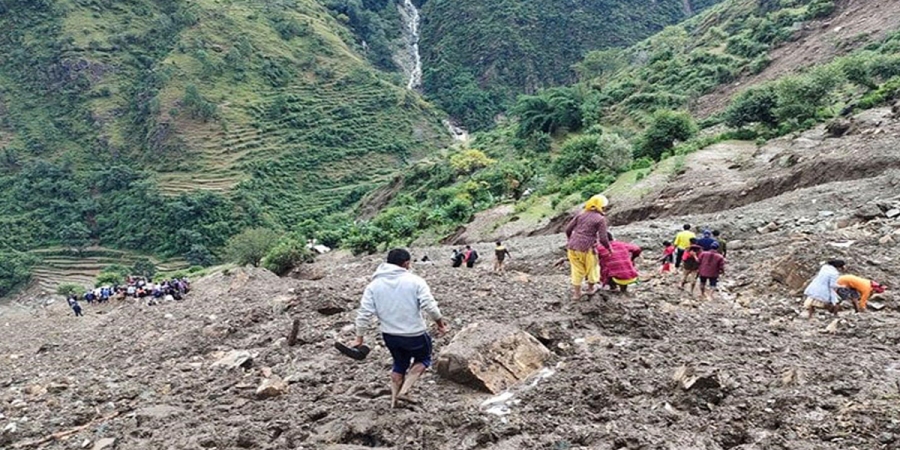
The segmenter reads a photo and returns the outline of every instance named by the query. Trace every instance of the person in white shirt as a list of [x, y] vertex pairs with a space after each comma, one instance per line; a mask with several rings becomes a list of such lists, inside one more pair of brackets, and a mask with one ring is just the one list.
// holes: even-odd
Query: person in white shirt
[[421, 375], [431, 366], [432, 342], [427, 330], [423, 313], [435, 322], [439, 333], [446, 332], [447, 326], [428, 285], [423, 279], [409, 272], [411, 256], [407, 250], [395, 249], [389, 252], [386, 263], [382, 263], [376, 271], [371, 282], [365, 289], [356, 321], [357, 336], [355, 346], [362, 346], [364, 333], [371, 327], [373, 318], [379, 319], [383, 339], [393, 358], [393, 366], [391, 376], [392, 407], [396, 407], [397, 399], [407, 394]]

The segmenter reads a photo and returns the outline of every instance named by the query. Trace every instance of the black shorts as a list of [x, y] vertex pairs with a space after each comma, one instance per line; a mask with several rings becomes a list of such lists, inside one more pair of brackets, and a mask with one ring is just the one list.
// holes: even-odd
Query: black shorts
[[712, 288], [716, 288], [718, 283], [718, 277], [701, 277], [703, 276], [699, 277], [701, 286], [707, 285], [707, 281], [708, 282], [710, 287]]
[[393, 364], [392, 371], [401, 374], [406, 374], [409, 368], [412, 364], [419, 363], [423, 364], [426, 368], [431, 366], [432, 360], [432, 341], [429, 335], [426, 333], [422, 335], [413, 337], [392, 335], [383, 333], [382, 337], [386, 346], [391, 354], [393, 359]]

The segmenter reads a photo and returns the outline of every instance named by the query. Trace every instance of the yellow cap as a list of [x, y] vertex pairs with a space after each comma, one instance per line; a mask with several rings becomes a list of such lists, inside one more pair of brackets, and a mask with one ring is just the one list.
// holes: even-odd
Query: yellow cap
[[592, 210], [602, 212], [605, 207], [609, 204], [608, 198], [601, 194], [602, 195], [596, 195], [589, 199], [585, 204], [584, 210], [588, 211]]

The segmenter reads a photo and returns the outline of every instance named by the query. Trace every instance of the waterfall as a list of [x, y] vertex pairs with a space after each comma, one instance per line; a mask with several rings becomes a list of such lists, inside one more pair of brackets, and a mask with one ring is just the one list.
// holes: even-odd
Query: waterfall
[[406, 75], [408, 79], [407, 88], [411, 90], [420, 87], [422, 83], [422, 68], [421, 57], [419, 51], [419, 34], [420, 16], [419, 11], [411, 0], [403, 0], [398, 6], [403, 23], [403, 37], [404, 51], [397, 55], [395, 59], [398, 64]]

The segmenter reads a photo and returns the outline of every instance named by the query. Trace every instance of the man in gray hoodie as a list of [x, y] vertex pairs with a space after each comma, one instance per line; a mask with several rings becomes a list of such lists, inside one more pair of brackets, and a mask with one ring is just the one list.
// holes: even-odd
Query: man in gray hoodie
[[439, 334], [447, 331], [447, 326], [428, 285], [423, 279], [409, 272], [411, 256], [407, 250], [395, 249], [389, 252], [386, 263], [382, 263], [376, 271], [371, 282], [365, 289], [356, 321], [357, 336], [355, 346], [362, 346], [364, 333], [371, 327], [373, 317], [379, 320], [383, 339], [393, 358], [393, 366], [391, 376], [392, 407], [396, 407], [397, 398], [408, 393], [418, 379], [431, 364], [432, 342], [428, 334], [423, 312], [437, 324]]

